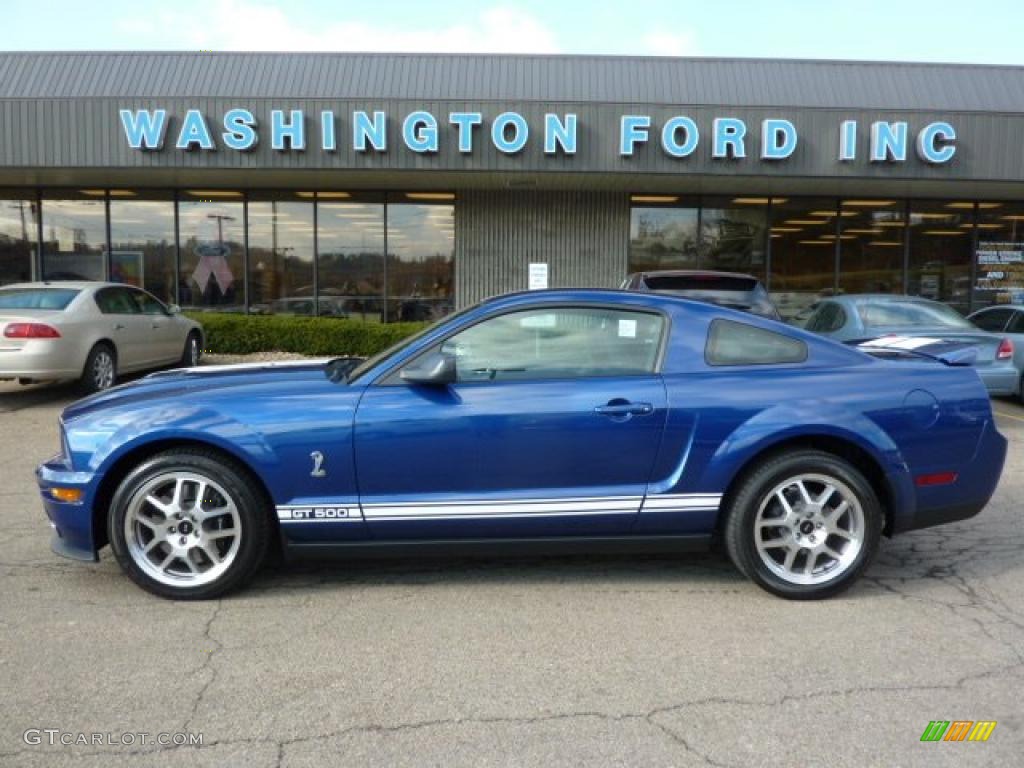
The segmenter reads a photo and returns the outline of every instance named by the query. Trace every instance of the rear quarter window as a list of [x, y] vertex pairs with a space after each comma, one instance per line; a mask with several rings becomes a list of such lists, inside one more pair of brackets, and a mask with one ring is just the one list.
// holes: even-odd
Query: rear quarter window
[[798, 363], [806, 361], [808, 352], [806, 343], [798, 339], [743, 323], [730, 320], [718, 319], [711, 323], [705, 349], [705, 359], [708, 365], [715, 366], [764, 365]]

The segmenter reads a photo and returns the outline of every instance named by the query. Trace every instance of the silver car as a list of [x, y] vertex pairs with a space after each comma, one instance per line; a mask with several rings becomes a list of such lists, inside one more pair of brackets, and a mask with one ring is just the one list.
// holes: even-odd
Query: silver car
[[152, 295], [135, 287], [117, 283], [56, 281], [16, 284], [0, 287], [0, 380], [16, 379], [25, 384], [40, 381], [78, 379], [85, 391], [94, 392], [111, 387], [120, 374], [157, 368], [173, 364], [193, 366], [198, 364], [203, 344], [203, 331], [199, 324], [181, 315], [177, 306], [167, 307]]
[[991, 396], [1020, 396], [1021, 372], [1014, 360], [1014, 344], [1007, 335], [982, 331], [947, 305], [919, 297], [887, 294], [848, 294], [821, 299], [806, 312], [793, 319], [792, 324], [846, 343], [856, 343], [887, 336], [930, 338], [950, 342], [966, 342], [977, 347], [977, 355], [974, 366]]
[[[968, 316], [968, 320], [980, 329], [1005, 336], [1013, 342], [1014, 348], [1014, 362], [1018, 369], [1024, 371], [1024, 306], [1007, 305], [996, 305], [979, 310]], [[1022, 403], [1024, 403], [1024, 375], [1022, 375], [1018, 395]]]

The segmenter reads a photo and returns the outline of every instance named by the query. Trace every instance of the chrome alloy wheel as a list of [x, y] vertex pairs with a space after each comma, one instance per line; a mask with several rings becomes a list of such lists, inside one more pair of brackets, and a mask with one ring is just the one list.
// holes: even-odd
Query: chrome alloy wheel
[[199, 340], [195, 335], [189, 336], [188, 358], [190, 366], [194, 367], [199, 365], [200, 357]]
[[848, 486], [834, 477], [818, 474], [800, 474], [785, 480], [774, 487], [762, 500], [755, 521], [755, 544], [757, 552], [765, 566], [775, 575], [791, 584], [814, 585], [834, 580], [850, 568], [863, 548], [866, 528], [864, 513], [858, 498]]
[[221, 486], [209, 478], [194, 472], [172, 472], [156, 476], [139, 488], [130, 501], [124, 520], [124, 533], [129, 555], [138, 567], [161, 584], [177, 587], [196, 587], [215, 581], [231, 566], [238, 552], [242, 533], [240, 516], [236, 504]]
[[102, 390], [110, 388], [114, 383], [116, 374], [115, 369], [115, 365], [112, 354], [105, 349], [99, 349], [93, 357], [91, 375], [96, 390]]

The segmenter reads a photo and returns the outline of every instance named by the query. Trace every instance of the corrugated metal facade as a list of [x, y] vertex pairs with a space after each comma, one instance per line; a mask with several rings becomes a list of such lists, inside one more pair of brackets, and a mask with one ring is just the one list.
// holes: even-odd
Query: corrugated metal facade
[[465, 306], [497, 293], [526, 289], [529, 262], [543, 262], [550, 265], [550, 287], [615, 287], [626, 273], [629, 225], [629, 201], [627, 195], [619, 193], [572, 191], [535, 192], [475, 190], [459, 196], [456, 218], [456, 295], [459, 306]]
[[99, 98], [348, 98], [567, 102], [798, 107], [1020, 112], [1024, 107], [1024, 67], [861, 62], [570, 56], [379, 54], [344, 53], [28, 52], [0, 54], [0, 98], [94, 99]]

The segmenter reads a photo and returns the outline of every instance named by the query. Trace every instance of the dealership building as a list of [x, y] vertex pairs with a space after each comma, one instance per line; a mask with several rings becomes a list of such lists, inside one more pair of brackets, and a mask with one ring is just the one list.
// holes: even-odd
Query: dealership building
[[863, 62], [482, 55], [196, 53], [0, 53], [0, 284], [33, 279], [112, 279], [144, 286], [165, 301], [193, 308], [235, 312], [312, 314], [380, 321], [431, 319], [499, 292], [550, 286], [618, 286], [629, 271], [680, 268], [738, 271], [758, 276], [788, 316], [825, 294], [901, 291], [946, 302], [963, 312], [993, 303], [1024, 301], [1024, 68]]

